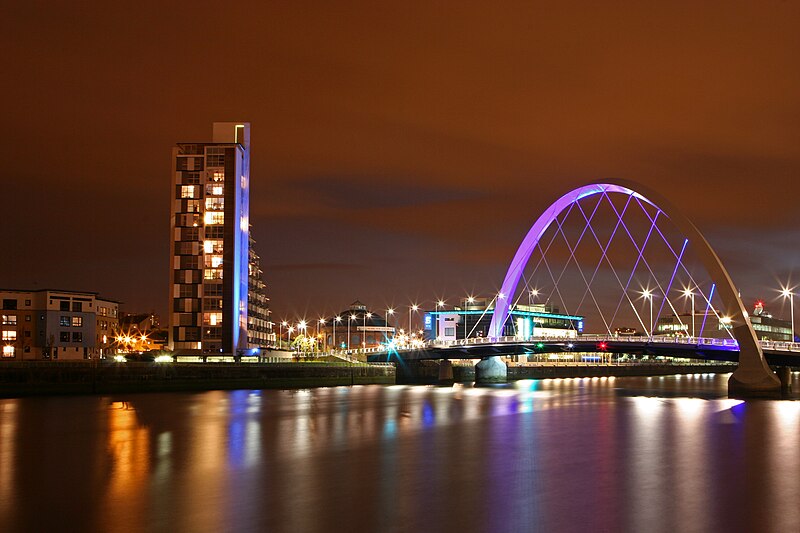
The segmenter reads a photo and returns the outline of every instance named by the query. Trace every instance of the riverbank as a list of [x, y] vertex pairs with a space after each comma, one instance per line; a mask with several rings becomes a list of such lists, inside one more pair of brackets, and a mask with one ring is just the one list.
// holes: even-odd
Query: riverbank
[[206, 364], [164, 363], [25, 362], [0, 364], [0, 397], [10, 397], [63, 394], [102, 394], [126, 392], [160, 392], [246, 389], [302, 388], [362, 384], [395, 384], [395, 367], [389, 364], [359, 364], [314, 362], [292, 363], [210, 363]]

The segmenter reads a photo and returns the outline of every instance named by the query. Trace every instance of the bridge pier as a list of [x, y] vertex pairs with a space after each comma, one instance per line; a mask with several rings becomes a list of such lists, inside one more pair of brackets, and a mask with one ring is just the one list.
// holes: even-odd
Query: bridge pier
[[781, 381], [767, 364], [759, 347], [755, 341], [748, 343], [751, 338], [747, 337], [743, 339], [738, 337], [740, 349], [738, 366], [729, 379], [728, 384], [730, 396], [743, 397], [771, 395], [779, 394], [781, 390]]
[[507, 366], [498, 355], [481, 359], [475, 367], [475, 383], [505, 383], [507, 380]]
[[454, 378], [452, 362], [448, 359], [442, 359], [439, 363], [439, 367], [438, 382], [441, 384], [450, 384], [454, 383]]

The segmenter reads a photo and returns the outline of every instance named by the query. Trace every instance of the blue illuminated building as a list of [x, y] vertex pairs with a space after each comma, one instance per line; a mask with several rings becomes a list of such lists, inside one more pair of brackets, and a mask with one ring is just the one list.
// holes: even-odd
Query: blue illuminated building
[[[493, 301], [486, 298], [466, 298], [461, 301], [461, 305], [448, 309], [440, 309], [426, 312], [423, 317], [423, 330], [426, 339], [448, 341], [477, 337], [487, 337], [494, 309]], [[563, 314], [556, 308], [546, 304], [517, 304], [510, 307], [509, 315], [504, 325], [502, 335], [524, 337], [557, 337], [574, 338], [584, 330], [584, 316]]]
[[169, 346], [178, 353], [244, 353], [248, 348], [249, 217], [250, 155], [250, 124], [245, 122], [214, 123], [211, 143], [179, 143], [173, 148], [170, 250], [171, 266], [169, 305]]

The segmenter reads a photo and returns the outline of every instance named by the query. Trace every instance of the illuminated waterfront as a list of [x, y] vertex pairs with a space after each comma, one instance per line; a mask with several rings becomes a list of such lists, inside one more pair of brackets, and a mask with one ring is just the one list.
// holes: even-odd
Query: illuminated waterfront
[[676, 377], [565, 379], [520, 382], [501, 388], [398, 386], [358, 386], [289, 391], [281, 390], [0, 399], [0, 531], [460, 531], [770, 531], [795, 531], [800, 518], [800, 401], [743, 401], [726, 398], [726, 374]]

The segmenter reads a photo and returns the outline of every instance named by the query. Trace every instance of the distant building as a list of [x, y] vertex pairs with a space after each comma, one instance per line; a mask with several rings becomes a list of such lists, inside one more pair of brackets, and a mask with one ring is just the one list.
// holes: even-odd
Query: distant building
[[167, 331], [161, 328], [159, 317], [153, 313], [136, 314], [126, 313], [120, 313], [119, 328], [115, 333], [115, 347], [122, 351], [146, 351], [163, 349], [167, 343]]
[[775, 318], [770, 314], [765, 311], [763, 301], [756, 301], [753, 312], [749, 318], [758, 338], [762, 340], [785, 341], [793, 341], [792, 336], [792, 325], [790, 321]]
[[[451, 310], [441, 310], [429, 311], [424, 314], [423, 329], [425, 338], [431, 340], [456, 340], [475, 337], [484, 337], [488, 335], [494, 309], [493, 300], [486, 298], [463, 298], [460, 307], [455, 307]], [[578, 315], [561, 314], [557, 308], [544, 304], [518, 304], [512, 306], [503, 328], [502, 336], [535, 337], [560, 337], [573, 338], [583, 331], [585, 317]]]
[[250, 123], [214, 123], [212, 142], [196, 143], [179, 143], [173, 148], [170, 250], [171, 267], [169, 309], [169, 344], [177, 353], [242, 353], [248, 349], [248, 321], [250, 273], [249, 206], [250, 166]]
[[[678, 336], [686, 336], [691, 335], [694, 328], [694, 336], [715, 337], [720, 335], [722, 331], [728, 329], [729, 320], [724, 317], [719, 318], [710, 310], [706, 312], [695, 314], [693, 322], [691, 313], [682, 313], [661, 317], [656, 321], [655, 335]], [[791, 340], [791, 322], [786, 320], [778, 319], [765, 311], [763, 301], [757, 301], [753, 311], [748, 317], [758, 338], [762, 340], [785, 341]]]
[[271, 319], [271, 313], [261, 266], [260, 256], [254, 251], [254, 242], [251, 236], [249, 254], [249, 273], [248, 314], [247, 318], [248, 324], [248, 348], [264, 348], [275, 345], [276, 340]]
[[26, 290], [0, 289], [0, 299], [2, 306], [0, 313], [0, 345], [2, 349], [0, 360], [82, 360], [98, 358], [112, 352], [113, 333], [118, 327], [119, 302], [100, 297], [98, 293], [47, 289]]
[[374, 348], [386, 343], [395, 337], [395, 328], [387, 324], [385, 312], [378, 311], [370, 311], [365, 304], [357, 300], [347, 308], [334, 316], [323, 319], [324, 323], [308, 324], [308, 335], [319, 335], [322, 350], [338, 349], [336, 350], [351, 349]]

